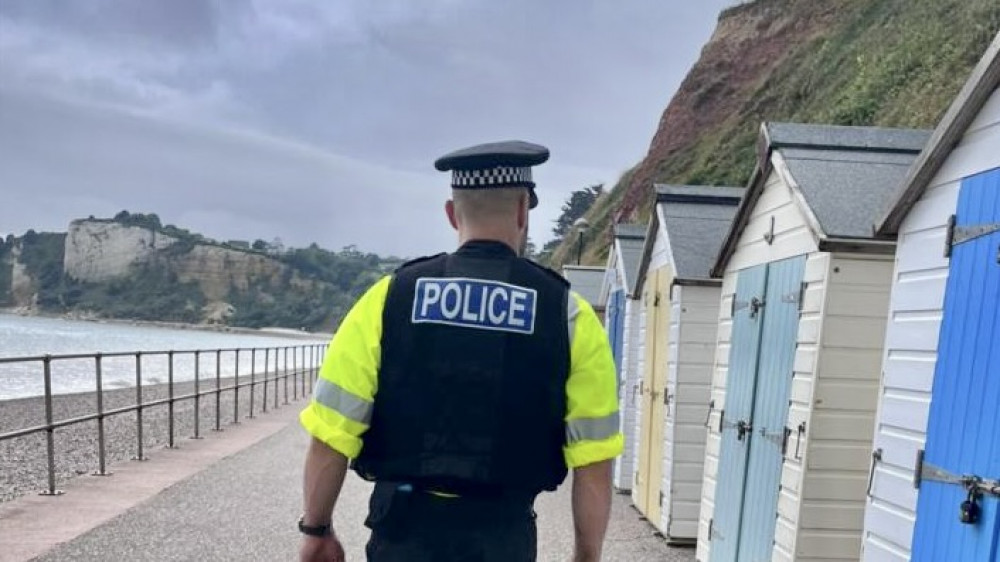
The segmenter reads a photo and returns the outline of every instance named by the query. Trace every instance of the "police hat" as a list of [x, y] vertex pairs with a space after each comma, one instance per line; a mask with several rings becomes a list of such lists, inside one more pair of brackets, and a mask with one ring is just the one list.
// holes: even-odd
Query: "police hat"
[[538, 200], [534, 190], [535, 184], [532, 180], [531, 167], [546, 162], [549, 157], [549, 150], [543, 146], [522, 141], [506, 141], [477, 145], [452, 152], [441, 157], [435, 161], [435, 168], [440, 171], [452, 171], [452, 188], [457, 189], [481, 189], [498, 187], [527, 187], [530, 194], [530, 208], [536, 208]]

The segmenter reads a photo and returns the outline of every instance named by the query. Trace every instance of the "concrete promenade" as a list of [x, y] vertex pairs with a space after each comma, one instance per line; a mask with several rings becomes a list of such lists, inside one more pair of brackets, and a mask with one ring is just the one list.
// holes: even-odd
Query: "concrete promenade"
[[[158, 449], [149, 452], [149, 461], [124, 463], [112, 467], [113, 477], [79, 477], [65, 484], [66, 494], [55, 498], [31, 494], [0, 505], [0, 561], [38, 560], [43, 561], [295, 561], [300, 538], [294, 526], [301, 507], [301, 471], [307, 436], [295, 420], [302, 401], [196, 441], [186, 440], [178, 450]], [[616, 495], [603, 560], [642, 561], [693, 561], [693, 548], [669, 548], [629, 504], [628, 496]], [[573, 539], [568, 481], [558, 492], [541, 496], [538, 501], [539, 561], [568, 561]], [[363, 561], [368, 531], [363, 525], [370, 485], [350, 473], [336, 512], [335, 525], [348, 553], [348, 560]]]

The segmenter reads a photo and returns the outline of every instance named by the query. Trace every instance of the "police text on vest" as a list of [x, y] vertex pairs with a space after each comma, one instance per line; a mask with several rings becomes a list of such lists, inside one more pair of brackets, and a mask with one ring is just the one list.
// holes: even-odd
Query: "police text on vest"
[[434, 323], [462, 327], [505, 331], [526, 334], [533, 334], [537, 292], [533, 289], [496, 281], [461, 278], [419, 278], [416, 283], [412, 316], [412, 323]]

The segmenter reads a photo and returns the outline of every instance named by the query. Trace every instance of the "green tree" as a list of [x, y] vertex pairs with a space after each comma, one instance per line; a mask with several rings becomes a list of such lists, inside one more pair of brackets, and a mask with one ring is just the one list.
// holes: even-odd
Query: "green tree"
[[561, 214], [556, 221], [556, 225], [553, 229], [553, 234], [560, 238], [564, 237], [571, 229], [574, 222], [578, 219], [584, 216], [594, 203], [603, 193], [603, 184], [596, 184], [583, 189], [572, 192], [569, 198], [563, 205]]

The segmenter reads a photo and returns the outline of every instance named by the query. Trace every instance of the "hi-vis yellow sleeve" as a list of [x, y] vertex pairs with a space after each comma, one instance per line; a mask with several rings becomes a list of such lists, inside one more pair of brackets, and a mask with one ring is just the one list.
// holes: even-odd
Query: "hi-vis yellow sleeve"
[[391, 277], [386, 276], [370, 288], [355, 304], [345, 317], [328, 346], [310, 402], [300, 414], [300, 422], [309, 434], [351, 459], [357, 457], [362, 447], [362, 435], [370, 426], [380, 364], [382, 325], [382, 315]]
[[598, 317], [590, 305], [576, 293], [571, 293], [569, 308], [569, 327], [571, 339], [571, 368], [567, 386], [568, 410], [566, 420], [567, 441], [563, 451], [568, 468], [574, 468], [614, 458], [622, 453], [624, 446], [624, 438], [619, 426], [618, 396], [616, 370], [608, 338]]

